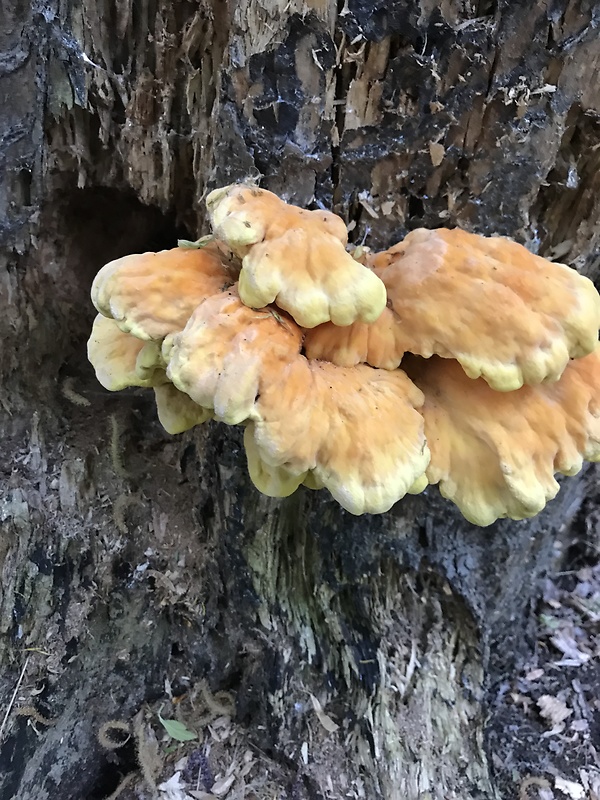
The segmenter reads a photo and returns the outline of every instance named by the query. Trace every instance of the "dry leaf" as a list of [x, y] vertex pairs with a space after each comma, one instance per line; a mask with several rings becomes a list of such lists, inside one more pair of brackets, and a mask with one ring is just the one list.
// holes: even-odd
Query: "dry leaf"
[[580, 666], [586, 663], [590, 660], [591, 656], [587, 653], [582, 652], [579, 648], [574, 638], [565, 631], [562, 631], [551, 637], [550, 641], [558, 650], [564, 654], [565, 658], [557, 663], [567, 666]]
[[555, 788], [573, 800], [584, 800], [585, 796], [585, 792], [584, 788], [581, 784], [557, 777], [555, 779]]
[[236, 779], [236, 775], [229, 775], [231, 776], [222, 779], [215, 782], [211, 788], [211, 793], [218, 797], [224, 797], [228, 793]]
[[181, 782], [180, 776], [181, 772], [177, 772], [168, 780], [160, 784], [158, 788], [162, 795], [161, 800], [191, 800], [190, 795], [185, 792], [186, 784]]
[[589, 800], [600, 800], [600, 772], [594, 769], [589, 768], [587, 769], [580, 769], [579, 772], [581, 782], [589, 793]]
[[570, 716], [574, 712], [564, 702], [556, 697], [548, 695], [542, 695], [537, 702], [541, 716], [550, 722], [553, 729]]
[[539, 668], [530, 671], [525, 677], [527, 681], [535, 681], [542, 677], [545, 673], [544, 669]]
[[444, 158], [445, 154], [445, 149], [443, 145], [439, 143], [431, 142], [429, 144], [429, 151], [431, 160], [434, 167], [439, 166], [442, 162]]
[[313, 707], [321, 724], [328, 732], [332, 733], [338, 730], [339, 726], [333, 721], [331, 717], [326, 714], [317, 698], [311, 694], [310, 696]]
[[244, 763], [241, 769], [237, 774], [239, 778], [244, 778], [249, 774], [256, 762], [253, 756], [252, 751], [247, 750], [244, 755], [243, 759]]
[[532, 699], [528, 696], [517, 692], [511, 692], [510, 696], [512, 700], [515, 705], [521, 705], [526, 712], [532, 703]]
[[589, 729], [589, 725], [586, 719], [580, 719], [574, 721], [570, 724], [569, 729], [578, 732], [584, 732]]
[[306, 766], [308, 763], [308, 744], [305, 740], [302, 744], [301, 749], [301, 756], [304, 763]]
[[371, 199], [369, 193], [366, 191], [361, 191], [358, 196], [358, 200], [360, 204], [370, 216], [374, 219], [378, 219], [379, 215], [373, 206], [370, 201]]

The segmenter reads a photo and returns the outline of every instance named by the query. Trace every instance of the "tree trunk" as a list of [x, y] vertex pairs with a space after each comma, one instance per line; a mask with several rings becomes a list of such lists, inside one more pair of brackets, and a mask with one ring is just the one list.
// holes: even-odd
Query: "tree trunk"
[[[3, 455], [0, 476], [0, 797], [34, 800], [166, 796], [157, 786], [178, 771], [177, 761], [195, 748], [196, 772], [186, 791], [199, 788], [232, 798], [511, 798], [519, 791], [499, 780], [485, 752], [493, 689], [531, 649], [540, 579], [555, 562], [561, 543], [584, 532], [585, 504], [594, 471], [566, 480], [558, 498], [536, 519], [479, 529], [465, 522], [432, 488], [381, 516], [351, 517], [324, 493], [301, 490], [285, 501], [262, 498], [248, 481], [239, 430], [210, 423], [175, 438], [158, 426], [151, 398], [140, 390], [110, 395], [98, 385], [84, 351], [92, 320], [89, 286], [100, 265], [123, 254], [174, 246], [178, 234], [193, 238], [207, 232], [203, 198], [211, 188], [250, 178], [294, 203], [332, 208], [350, 223], [352, 241], [387, 247], [416, 227], [459, 226], [480, 233], [510, 235], [536, 251], [597, 277], [600, 263], [600, 9], [594, 0], [512, 3], [483, 0], [331, 2], [320, 0], [139, 0], [66, 0], [27, 4], [0, 0], [0, 170], [0, 429]], [[200, 738], [176, 749], [157, 716], [180, 719]], [[132, 742], [111, 750], [118, 729], [101, 728], [112, 719], [131, 726]]]

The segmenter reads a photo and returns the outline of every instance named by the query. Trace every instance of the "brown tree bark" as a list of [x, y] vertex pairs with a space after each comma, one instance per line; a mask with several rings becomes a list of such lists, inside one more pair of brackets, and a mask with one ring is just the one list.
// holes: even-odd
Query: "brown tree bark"
[[[155, 714], [173, 716], [165, 680], [175, 694], [209, 697], [226, 690], [236, 701], [227, 739], [205, 750], [215, 733], [188, 707], [185, 720], [199, 735], [198, 749], [214, 774], [248, 750], [252, 765], [245, 784], [237, 772], [228, 797], [439, 799], [515, 797], [516, 788], [499, 784], [485, 750], [493, 687], [529, 651], [540, 577], [555, 563], [558, 544], [583, 533], [594, 470], [565, 481], [559, 497], [534, 521], [497, 523], [484, 531], [468, 524], [431, 488], [382, 516], [353, 518], [323, 493], [301, 491], [285, 501], [261, 498], [248, 481], [238, 430], [208, 424], [178, 438], [165, 435], [144, 392], [103, 392], [85, 358], [85, 344], [93, 316], [88, 289], [99, 266], [120, 254], [173, 246], [178, 235], [193, 237], [207, 232], [202, 198], [210, 188], [251, 177], [293, 202], [331, 208], [349, 221], [353, 240], [386, 247], [416, 227], [460, 226], [483, 234], [504, 233], [595, 278], [600, 264], [600, 6], [592, 0], [513, 3], [484, 0], [330, 1], [318, 0], [138, 0], [72, 0], [25, 3], [0, 0], [0, 437], [0, 796], [25, 800], [107, 798], [132, 774], [120, 797], [165, 796], [155, 787], [174, 773], [177, 754], [151, 738], [164, 732]], [[98, 731], [110, 718], [133, 724], [137, 746], [109, 751], [98, 742]]]

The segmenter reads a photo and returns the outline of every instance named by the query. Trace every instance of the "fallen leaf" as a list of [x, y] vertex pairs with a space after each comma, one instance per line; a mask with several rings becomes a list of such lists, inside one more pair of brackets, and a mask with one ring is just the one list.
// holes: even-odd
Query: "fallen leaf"
[[159, 714], [159, 719], [169, 736], [177, 741], [181, 742], [190, 741], [198, 738], [196, 734], [187, 729], [185, 725], [177, 720], [171, 719], [165, 719]]
[[301, 749], [301, 753], [302, 759], [305, 765], [309, 764], [308, 763], [308, 744], [305, 740], [302, 744]]
[[311, 694], [310, 696], [313, 707], [321, 724], [328, 732], [332, 733], [338, 730], [339, 726], [335, 723], [331, 717], [326, 714], [317, 698]]
[[216, 796], [219, 797], [225, 796], [229, 791], [236, 779], [236, 775], [229, 775], [231, 776], [222, 779], [215, 782], [211, 788], [211, 793]]
[[580, 719], [574, 721], [570, 724], [569, 729], [578, 732], [583, 732], [589, 730], [589, 725], [586, 719]]
[[162, 800], [191, 800], [190, 795], [185, 792], [185, 784], [181, 782], [180, 778], [181, 772], [176, 772], [170, 779], [162, 783], [158, 786], [158, 790], [165, 796]]
[[358, 201], [367, 212], [373, 219], [378, 219], [379, 215], [371, 203], [371, 199], [369, 192], [365, 190], [358, 194]]
[[525, 677], [527, 681], [535, 681], [542, 677], [545, 673], [544, 669], [539, 668], [530, 671]]
[[537, 704], [540, 710], [540, 715], [551, 723], [552, 727], [554, 728], [570, 716], [574, 712], [564, 702], [556, 697], [548, 695], [543, 695], [538, 699]]
[[600, 797], [600, 772], [592, 768], [585, 769], [580, 769], [579, 772], [581, 782], [590, 795], [589, 800], [598, 800]]
[[429, 151], [431, 160], [434, 167], [439, 166], [442, 162], [444, 158], [445, 154], [445, 149], [443, 145], [439, 143], [431, 142], [429, 144]]
[[581, 784], [564, 779], [560, 777], [555, 777], [555, 787], [557, 790], [571, 798], [571, 800], [584, 800], [585, 796], [585, 792], [584, 788]]
[[566, 658], [561, 660], [559, 664], [567, 666], [579, 666], [585, 664], [590, 660], [591, 656], [587, 653], [582, 652], [579, 648], [576, 642], [572, 636], [565, 632], [561, 632], [551, 637], [550, 641], [559, 651], [563, 653]]

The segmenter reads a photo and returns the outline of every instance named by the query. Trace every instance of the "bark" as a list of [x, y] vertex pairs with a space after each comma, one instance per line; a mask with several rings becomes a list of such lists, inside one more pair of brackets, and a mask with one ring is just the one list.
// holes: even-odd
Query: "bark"
[[[594, 471], [566, 480], [558, 498], [532, 522], [499, 522], [484, 531], [468, 524], [434, 490], [402, 501], [386, 516], [354, 518], [321, 493], [302, 491], [283, 501], [260, 498], [247, 479], [239, 431], [210, 424], [175, 438], [159, 427], [150, 398], [138, 390], [111, 396], [97, 384], [84, 352], [93, 314], [88, 298], [90, 282], [100, 265], [121, 254], [172, 246], [179, 233], [191, 239], [207, 231], [202, 199], [210, 188], [251, 177], [293, 202], [333, 208], [350, 223], [354, 240], [387, 247], [416, 226], [451, 226], [509, 236], [598, 277], [600, 258], [600, 51], [598, 3], [581, 0], [523, 3], [360, 0], [254, 0], [197, 2], [74, 0], [25, 3], [0, 0], [0, 83], [3, 98], [0, 145], [0, 385], [2, 454], [0, 478], [0, 795], [25, 800], [105, 798], [140, 764], [145, 778], [123, 790], [140, 797], [173, 770], [163, 744], [153, 751], [154, 767], [144, 767], [168, 680], [177, 691], [229, 691], [235, 698], [235, 745], [261, 754], [254, 797], [514, 798], [515, 786], [499, 786], [485, 751], [493, 689], [531, 648], [538, 585], [565, 541], [584, 532], [586, 498]], [[113, 718], [137, 721], [137, 750], [107, 751], [97, 742], [100, 725]], [[209, 734], [196, 718], [201, 741]]]

